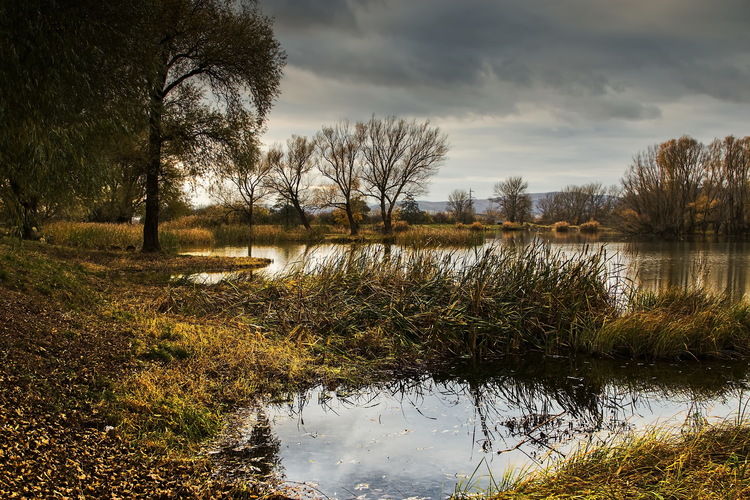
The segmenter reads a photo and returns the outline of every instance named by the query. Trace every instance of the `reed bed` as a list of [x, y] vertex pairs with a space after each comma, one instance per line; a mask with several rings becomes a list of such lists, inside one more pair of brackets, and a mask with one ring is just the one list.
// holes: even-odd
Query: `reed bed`
[[750, 356], [750, 304], [746, 301], [733, 301], [727, 296], [719, 295], [700, 289], [672, 288], [657, 292], [641, 292], [632, 296], [628, 312], [608, 322], [591, 337], [590, 352], [640, 357], [662, 358], [745, 357]]
[[579, 232], [584, 233], [595, 233], [599, 231], [600, 227], [600, 223], [592, 218], [590, 221], [583, 223], [579, 225]]
[[389, 355], [415, 345], [439, 355], [453, 356], [470, 354], [476, 357], [531, 350], [555, 352], [579, 347], [586, 332], [597, 329], [614, 313], [617, 291], [607, 285], [610, 271], [609, 258], [603, 250], [566, 255], [539, 243], [521, 248], [492, 248], [467, 257], [453, 253], [422, 250], [389, 254], [371, 247], [340, 254], [312, 267], [258, 283], [225, 285], [221, 288], [184, 290], [174, 293], [163, 307], [183, 313], [210, 314], [225, 311], [234, 316], [247, 315], [263, 322], [268, 329], [310, 344], [319, 344], [373, 356]]
[[129, 247], [141, 249], [143, 236], [143, 226], [139, 225], [106, 223], [62, 222], [54, 222], [43, 227], [44, 238], [55, 244], [90, 249], [108, 249], [113, 248], [125, 249]]
[[504, 221], [501, 226], [501, 231], [519, 231], [524, 229], [523, 225], [516, 222]]
[[[135, 224], [94, 223], [88, 222], [55, 222], [45, 226], [43, 232], [44, 239], [51, 243], [62, 245], [87, 249], [110, 250], [138, 250], [142, 247], [143, 235], [143, 226]], [[160, 243], [163, 250], [169, 252], [175, 252], [183, 245], [210, 245], [213, 240], [211, 233], [205, 229], [191, 228], [169, 230], [167, 226], [161, 228], [159, 234]]]
[[214, 229], [214, 236], [216, 241], [221, 244], [235, 244], [262, 243], [273, 244], [285, 242], [317, 242], [322, 241], [328, 229], [326, 226], [313, 226], [311, 230], [306, 230], [302, 227], [286, 228], [282, 226], [272, 225], [222, 225]]
[[652, 429], [648, 432], [630, 436], [624, 441], [598, 447], [582, 447], [580, 451], [557, 467], [529, 475], [504, 491], [488, 496], [494, 500], [582, 498], [593, 499], [645, 498], [668, 499], [731, 499], [750, 498], [750, 472], [748, 468], [748, 453], [750, 449], [750, 425], [746, 422], [726, 422], [721, 424], [696, 426], [681, 433], [672, 432], [668, 429]]
[[475, 230], [469, 230], [468, 227], [462, 225], [461, 227], [431, 227], [417, 226], [409, 227], [406, 231], [395, 233], [394, 236], [396, 244], [418, 247], [458, 246], [477, 246], [482, 244], [485, 240], [485, 235], [483, 231]]
[[207, 229], [199, 228], [193, 228], [165, 229], [161, 234], [172, 234], [176, 239], [179, 246], [212, 246], [215, 244], [215, 240], [213, 232]]

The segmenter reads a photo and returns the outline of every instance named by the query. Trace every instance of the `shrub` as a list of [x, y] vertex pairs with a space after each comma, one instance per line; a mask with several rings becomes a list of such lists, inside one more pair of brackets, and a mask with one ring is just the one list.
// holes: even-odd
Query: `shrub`
[[501, 229], [503, 231], [517, 231], [522, 229], [522, 225], [518, 223], [514, 222], [506, 221], [502, 224]]
[[594, 233], [598, 231], [600, 227], [600, 223], [592, 218], [589, 222], [584, 223], [579, 226], [579, 231], [583, 233]]
[[395, 222], [393, 226], [393, 231], [396, 232], [403, 232], [408, 230], [409, 228], [409, 223], [404, 220], [400, 220]]
[[553, 229], [558, 232], [565, 232], [569, 231], [570, 227], [569, 223], [565, 221], [559, 221], [554, 224]]
[[484, 225], [480, 222], [476, 221], [478, 222], [473, 222], [469, 227], [470, 232], [471, 231], [475, 231], [476, 232], [485, 230], [484, 229]]

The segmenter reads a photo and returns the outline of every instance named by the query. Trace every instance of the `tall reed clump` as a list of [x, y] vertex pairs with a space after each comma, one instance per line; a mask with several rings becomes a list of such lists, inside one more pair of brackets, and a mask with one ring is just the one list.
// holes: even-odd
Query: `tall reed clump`
[[[57, 222], [44, 226], [43, 236], [51, 243], [68, 246], [90, 249], [106, 250], [110, 249], [121, 250], [136, 250], [141, 248], [143, 236], [143, 226], [130, 224], [99, 223], [83, 222]], [[214, 241], [210, 232], [204, 229], [194, 228], [181, 228], [170, 230], [166, 223], [160, 230], [159, 234], [161, 249], [168, 252], [175, 252], [183, 245], [209, 245]]]
[[322, 226], [313, 226], [311, 230], [306, 230], [302, 227], [286, 228], [282, 226], [272, 225], [234, 225], [222, 225], [214, 229], [214, 236], [216, 241], [221, 244], [238, 244], [259, 243], [266, 243], [273, 244], [287, 242], [315, 242], [322, 241], [328, 229]]
[[474, 246], [481, 245], [485, 240], [485, 235], [483, 231], [468, 231], [463, 225], [460, 227], [451, 227], [443, 228], [419, 226], [413, 226], [404, 231], [395, 234], [395, 244], [419, 247], [456, 246]]
[[596, 498], [606, 499], [625, 498], [685, 499], [692, 498], [750, 498], [750, 471], [748, 467], [748, 451], [750, 447], [750, 425], [746, 422], [727, 422], [721, 424], [700, 426], [682, 433], [671, 433], [664, 429], [654, 429], [642, 435], [631, 435], [624, 442], [595, 447], [585, 447], [558, 466], [525, 477], [504, 491], [488, 496], [494, 500], [529, 499]]
[[600, 227], [600, 223], [592, 218], [590, 221], [583, 223], [579, 225], [579, 232], [584, 233], [595, 233], [599, 231]]
[[106, 223], [60, 222], [55, 222], [45, 226], [43, 231], [44, 235], [50, 242], [61, 245], [93, 249], [105, 249], [116, 248], [125, 249], [129, 247], [138, 248], [142, 245], [143, 227], [139, 225]]
[[631, 300], [629, 310], [624, 314], [608, 322], [591, 337], [590, 352], [656, 358], [733, 357], [750, 355], [750, 304], [746, 301], [733, 301], [728, 297], [700, 289], [671, 288], [663, 291], [648, 291], [636, 293]]
[[477, 356], [532, 350], [551, 352], [576, 349], [583, 333], [600, 327], [606, 317], [612, 315], [616, 302], [614, 291], [608, 285], [608, 258], [603, 250], [569, 256], [538, 243], [523, 248], [497, 247], [468, 256], [433, 250], [400, 251], [389, 254], [371, 247], [340, 254], [305, 271], [299, 271], [244, 287], [234, 284], [216, 294], [206, 292], [192, 299], [182, 294], [176, 305], [183, 311], [214, 313], [218, 309], [227, 309], [257, 318], [269, 329], [313, 345], [320, 343], [369, 356], [383, 356], [417, 344], [421, 350], [447, 356], [471, 354]]
[[180, 246], [211, 246], [216, 242], [212, 231], [205, 227], [199, 226], [202, 221], [198, 216], [187, 216], [171, 221], [166, 222], [161, 225], [161, 231], [172, 233]]

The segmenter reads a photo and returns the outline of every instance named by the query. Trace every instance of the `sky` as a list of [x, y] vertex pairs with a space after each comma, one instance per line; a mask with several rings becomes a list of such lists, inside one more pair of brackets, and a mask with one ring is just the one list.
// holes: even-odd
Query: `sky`
[[280, 95], [268, 119], [264, 143], [281, 143], [293, 135], [312, 136], [325, 125], [391, 115], [428, 122], [447, 134], [451, 151], [423, 199], [445, 201], [453, 189], [471, 189], [477, 199], [491, 197], [494, 183], [519, 174], [528, 182], [528, 192], [546, 192], [587, 183], [618, 184], [635, 154], [651, 145], [687, 134], [707, 144], [717, 137], [750, 135], [750, 0], [382, 0], [261, 0], [262, 12], [274, 18], [274, 32], [288, 55]]

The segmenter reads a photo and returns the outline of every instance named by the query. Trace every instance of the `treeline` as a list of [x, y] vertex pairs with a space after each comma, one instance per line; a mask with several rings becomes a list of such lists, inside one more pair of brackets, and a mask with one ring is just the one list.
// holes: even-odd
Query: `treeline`
[[[534, 221], [546, 224], [562, 221], [577, 225], [593, 220], [605, 223], [617, 229], [632, 233], [678, 236], [711, 232], [732, 235], [745, 235], [750, 228], [750, 137], [716, 139], [707, 146], [687, 135], [651, 146], [635, 155], [619, 185], [607, 188], [597, 183], [567, 186], [560, 191], [548, 194], [534, 205], [527, 192], [528, 184], [520, 177], [512, 177], [494, 185], [494, 196], [488, 199], [495, 204], [488, 212], [489, 217], [519, 223]], [[454, 216], [466, 219], [471, 210], [466, 203], [468, 192], [456, 189], [451, 195], [448, 208]]]
[[688, 136], [684, 136], [651, 147], [635, 156], [623, 179], [617, 215], [618, 224], [622, 229], [630, 232], [649, 233], [678, 236], [710, 231], [732, 235], [746, 234], [750, 226], [750, 178], [750, 137], [738, 138], [731, 136], [715, 140], [707, 146]]
[[400, 201], [425, 191], [429, 179], [436, 174], [448, 150], [447, 137], [427, 122], [420, 123], [394, 117], [381, 119], [373, 116], [370, 120], [352, 124], [346, 121], [323, 127], [313, 138], [293, 136], [283, 145], [276, 144], [262, 152], [254, 136], [237, 144], [219, 165], [217, 172], [220, 182], [215, 184], [212, 195], [228, 212], [243, 213], [250, 226], [255, 222], [256, 204], [273, 199], [287, 211], [293, 211], [300, 224], [309, 230], [311, 226], [310, 213], [330, 208], [343, 225], [348, 227], [352, 235], [357, 235], [364, 216], [369, 209], [365, 200], [372, 199], [378, 206], [379, 218], [386, 234], [391, 232]]

